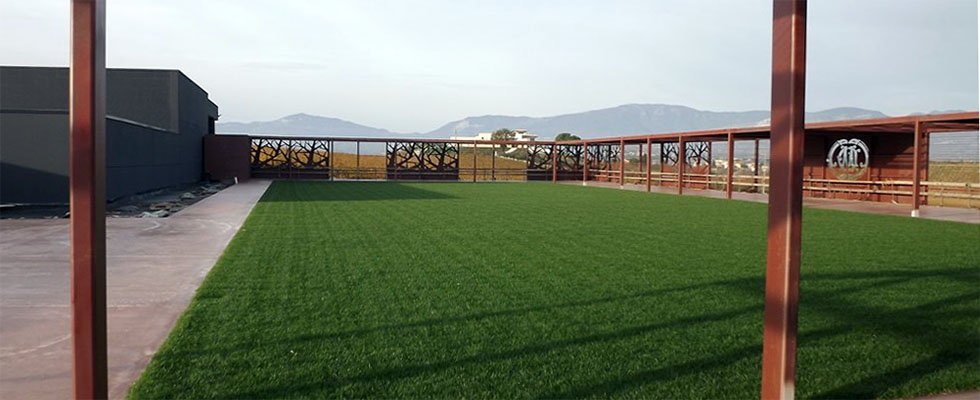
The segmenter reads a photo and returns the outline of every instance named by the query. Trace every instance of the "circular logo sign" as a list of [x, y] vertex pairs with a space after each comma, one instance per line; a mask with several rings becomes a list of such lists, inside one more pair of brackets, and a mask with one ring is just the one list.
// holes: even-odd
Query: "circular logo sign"
[[838, 179], [853, 180], [864, 176], [869, 164], [870, 152], [868, 146], [860, 139], [853, 138], [851, 139], [841, 139], [835, 142], [830, 148], [826, 161], [828, 166], [837, 177]]

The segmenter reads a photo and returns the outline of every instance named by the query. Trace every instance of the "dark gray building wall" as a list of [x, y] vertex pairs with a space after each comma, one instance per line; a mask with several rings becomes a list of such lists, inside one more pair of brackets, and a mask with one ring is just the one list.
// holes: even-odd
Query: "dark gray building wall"
[[[151, 190], [201, 180], [203, 167], [203, 136], [211, 133], [208, 128], [217, 117], [217, 106], [210, 101], [206, 92], [177, 70], [124, 70], [110, 69], [107, 73], [107, 117], [106, 132], [107, 170], [107, 197], [111, 199]], [[35, 204], [62, 204], [68, 202], [68, 72], [66, 68], [0, 67], [0, 203]]]

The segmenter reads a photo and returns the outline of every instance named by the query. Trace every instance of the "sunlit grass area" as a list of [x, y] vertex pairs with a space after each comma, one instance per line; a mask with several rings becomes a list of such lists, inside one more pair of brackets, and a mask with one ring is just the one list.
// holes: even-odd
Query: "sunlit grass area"
[[[764, 204], [540, 183], [483, 183], [275, 182], [257, 206], [199, 290], [196, 297], [129, 395], [133, 398], [400, 398], [577, 398], [582, 397], [746, 399], [758, 397], [761, 357], [766, 208]], [[797, 393], [800, 398], [896, 398], [980, 388], [980, 228], [976, 225], [808, 209], [804, 213], [803, 256]]]

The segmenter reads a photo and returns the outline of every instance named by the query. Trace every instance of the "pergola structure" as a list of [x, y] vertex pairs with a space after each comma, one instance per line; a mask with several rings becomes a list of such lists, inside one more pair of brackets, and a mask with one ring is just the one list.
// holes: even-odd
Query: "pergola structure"
[[[735, 142], [755, 141], [755, 163], [758, 167], [758, 139], [770, 139], [769, 192], [763, 358], [761, 398], [766, 399], [792, 399], [794, 394], [802, 200], [806, 181], [814, 183], [813, 175], [823, 167], [827, 146], [841, 154], [826, 157], [832, 163], [839, 162], [844, 168], [878, 170], [878, 176], [862, 175], [863, 179], [901, 178], [904, 170], [912, 188], [910, 202], [915, 211], [921, 202], [921, 184], [927, 154], [929, 132], [978, 130], [978, 112], [924, 116], [804, 124], [806, 0], [773, 0], [773, 37], [771, 127], [738, 128], [631, 136], [564, 142], [514, 142], [390, 139], [245, 137], [225, 137], [244, 159], [244, 170], [276, 177], [332, 177], [335, 142], [355, 142], [359, 153], [361, 142], [385, 142], [387, 179], [459, 179], [460, 148], [472, 145], [476, 181], [476, 150], [482, 145], [525, 146], [528, 150], [526, 179], [541, 180], [563, 180], [617, 179], [621, 185], [631, 178], [624, 169], [625, 146], [636, 146], [648, 155], [640, 179], [649, 189], [653, 182], [676, 185], [678, 194], [693, 184], [713, 184], [709, 161], [707, 174], [699, 170], [703, 164], [689, 160], [711, 160], [711, 142], [727, 142], [728, 166], [724, 182], [728, 198], [737, 184], [732, 169]], [[70, 109], [71, 273], [73, 398], [103, 398], [107, 396], [105, 273], [105, 138], [105, 0], [72, 0]], [[652, 145], [659, 145], [661, 161], [672, 160], [674, 170], [651, 171]], [[889, 138], [877, 153], [851, 139]], [[823, 168], [821, 180], [834, 181]], [[814, 193], [820, 189], [810, 184], [805, 189]], [[840, 185], [866, 185], [852, 181]], [[706, 178], [699, 182], [687, 178]]]
[[[804, 142], [804, 190], [806, 196], [823, 197], [834, 192], [838, 198], [910, 203], [913, 216], [923, 202], [922, 187], [927, 184], [942, 186], [941, 182], [927, 183], [929, 138], [931, 133], [974, 131], [980, 129], [980, 114], [974, 111], [929, 115], [825, 122], [806, 124]], [[728, 199], [737, 186], [766, 187], [769, 177], [759, 174], [759, 140], [770, 140], [774, 134], [769, 126], [627, 136], [584, 140], [573, 142], [588, 147], [612, 146], [618, 148], [618, 154], [626, 154], [628, 145], [639, 149], [640, 172], [626, 171], [622, 157], [612, 160], [585, 160], [587, 165], [612, 165], [613, 168], [591, 168], [582, 175], [583, 182], [596, 179], [619, 183], [645, 183], [649, 192], [652, 185], [675, 186], [680, 195], [685, 187], [708, 188], [712, 185], [724, 186]], [[840, 140], [849, 141], [859, 139], [864, 147], [858, 148], [860, 168], [839, 170], [828, 166], [828, 155]], [[753, 168], [755, 172], [750, 181], [734, 176], [734, 150], [736, 142], [754, 142]], [[713, 143], [725, 143], [728, 149], [725, 174], [712, 174], [712, 150]], [[659, 171], [654, 171], [654, 145], [658, 145], [660, 154]], [[586, 157], [595, 157], [596, 152], [585, 152]], [[973, 198], [967, 190], [964, 198]]]

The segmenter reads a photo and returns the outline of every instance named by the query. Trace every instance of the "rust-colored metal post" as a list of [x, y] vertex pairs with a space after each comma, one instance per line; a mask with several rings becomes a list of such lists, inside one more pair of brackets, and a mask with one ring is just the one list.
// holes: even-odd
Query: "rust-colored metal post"
[[913, 173], [912, 196], [912, 206], [911, 217], [919, 217], [919, 207], [921, 202], [920, 185], [921, 175], [920, 171], [921, 167], [921, 155], [922, 151], [921, 147], [922, 135], [922, 123], [917, 120], [914, 124], [914, 141], [913, 148], [914, 152], [913, 159]]
[[733, 183], [734, 159], [733, 155], [734, 151], [733, 132], [728, 132], [727, 137], [728, 150], [726, 190], [726, 199], [732, 199]]
[[582, 183], [584, 187], [587, 183], [589, 172], [590, 164], [588, 148], [588, 144], [583, 142], [583, 179]]
[[71, 45], [69, 109], [70, 131], [70, 236], [71, 296], [72, 396], [76, 399], [103, 399], [107, 397], [106, 265], [105, 198], [105, 129], [106, 113], [105, 28], [105, 2], [101, 0], [73, 0], [71, 4]]
[[477, 180], [477, 149], [478, 145], [476, 140], [474, 140], [473, 145], [473, 177], [472, 181], [475, 183]]
[[557, 183], [557, 146], [554, 144], [552, 144], [552, 150], [551, 148], [552, 158], [552, 179], [553, 183]]
[[649, 192], [651, 191], [651, 159], [652, 151], [651, 153], [652, 148], [651, 139], [647, 137], [646, 145], [646, 149], [647, 157], [645, 161], [646, 167], [646, 191]]
[[678, 196], [683, 194], [684, 179], [685, 167], [686, 162], [685, 159], [685, 144], [683, 136], [679, 136], [678, 141], [678, 157], [677, 161], [678, 179]]
[[491, 181], [496, 181], [495, 170], [496, 148], [496, 144], [491, 144], [491, 157], [492, 155], [491, 162]]
[[795, 393], [796, 353], [799, 289], [804, 141], [805, 60], [806, 46], [806, 0], [773, 0], [773, 28], [770, 157], [770, 186], [768, 222], [761, 399], [793, 400]]
[[619, 174], [619, 179], [620, 187], [623, 187], [625, 183], [625, 165], [626, 159], [625, 148], [625, 144], [624, 140], [620, 140], [620, 148], [619, 155], [620, 153]]
[[[759, 139], [754, 139], [754, 157], [753, 166], [755, 170], [753, 174], [753, 184], [758, 184], [758, 176], [760, 176], [761, 171], [761, 167], [759, 164]], [[756, 185], [754, 188], [755, 191], [760, 191]]]

